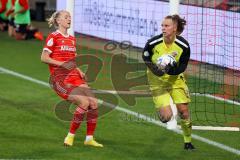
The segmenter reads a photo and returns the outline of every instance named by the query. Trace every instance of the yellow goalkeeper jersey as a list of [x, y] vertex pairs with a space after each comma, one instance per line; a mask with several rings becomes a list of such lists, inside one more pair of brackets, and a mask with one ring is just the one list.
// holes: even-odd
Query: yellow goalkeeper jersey
[[[150, 86], [150, 90], [158, 89], [163, 87], [167, 89], [176, 88], [182, 88], [186, 86], [184, 77], [183, 72], [186, 70], [187, 66], [190, 56], [190, 47], [188, 43], [184, 38], [180, 36], [176, 36], [174, 42], [170, 45], [167, 46], [164, 41], [163, 36], [162, 34], [152, 38], [147, 42], [142, 55], [144, 61], [148, 67], [147, 73]], [[166, 54], [169, 54], [175, 57], [177, 64], [175, 67], [171, 67], [167, 73], [163, 73], [156, 65], [156, 62], [159, 57]]]

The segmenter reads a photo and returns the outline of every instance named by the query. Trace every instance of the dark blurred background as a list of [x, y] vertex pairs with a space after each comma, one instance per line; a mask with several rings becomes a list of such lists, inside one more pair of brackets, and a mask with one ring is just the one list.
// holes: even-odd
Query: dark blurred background
[[29, 0], [30, 8], [31, 12], [31, 16], [32, 20], [41, 21], [45, 21], [45, 19], [51, 15], [56, 9], [56, 0]]

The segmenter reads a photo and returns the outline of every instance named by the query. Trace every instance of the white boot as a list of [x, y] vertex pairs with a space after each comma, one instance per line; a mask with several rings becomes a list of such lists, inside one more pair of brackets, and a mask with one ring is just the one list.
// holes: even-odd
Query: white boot
[[167, 122], [167, 129], [172, 130], [178, 129], [177, 128], [177, 121], [175, 116], [173, 115], [170, 121]]

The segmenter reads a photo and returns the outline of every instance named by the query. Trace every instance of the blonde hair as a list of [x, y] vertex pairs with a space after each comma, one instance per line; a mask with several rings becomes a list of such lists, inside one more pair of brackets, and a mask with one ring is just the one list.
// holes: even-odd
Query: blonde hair
[[57, 11], [52, 14], [51, 17], [47, 19], [49, 27], [52, 27], [54, 25], [55, 28], [59, 28], [57, 27], [59, 26], [57, 22], [57, 18], [59, 17], [62, 12], [66, 12], [63, 10], [59, 11]]

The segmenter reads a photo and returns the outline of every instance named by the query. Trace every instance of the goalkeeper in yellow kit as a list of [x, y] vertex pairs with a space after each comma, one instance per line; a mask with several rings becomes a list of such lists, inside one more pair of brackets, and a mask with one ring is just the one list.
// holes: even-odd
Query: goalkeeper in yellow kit
[[[170, 15], [165, 17], [162, 23], [162, 34], [156, 36], [152, 38], [147, 42], [142, 55], [144, 61], [148, 68], [147, 73], [150, 89], [152, 91], [153, 99], [158, 114], [161, 121], [165, 123], [171, 120], [173, 113], [170, 104], [170, 100], [172, 97], [173, 102], [176, 106], [180, 116], [181, 120], [181, 127], [183, 131], [184, 143], [184, 149], [189, 150], [195, 149], [191, 142], [191, 136], [192, 124], [190, 118], [189, 112], [188, 105], [190, 101], [190, 97], [187, 85], [183, 73], [186, 69], [190, 56], [190, 47], [187, 41], [179, 35], [183, 32], [186, 21], [177, 15]], [[169, 55], [175, 58], [176, 64], [169, 64], [165, 66], [158, 66], [158, 58], [165, 55]]]

